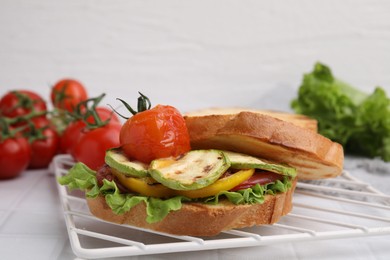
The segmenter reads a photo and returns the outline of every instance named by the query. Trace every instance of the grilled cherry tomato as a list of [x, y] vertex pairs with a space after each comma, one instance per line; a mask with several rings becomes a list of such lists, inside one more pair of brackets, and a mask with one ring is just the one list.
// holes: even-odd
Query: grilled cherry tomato
[[138, 100], [138, 112], [134, 112], [128, 104], [121, 100], [134, 115], [128, 119], [122, 127], [120, 134], [120, 143], [125, 154], [130, 158], [146, 163], [150, 163], [153, 159], [180, 155], [190, 150], [190, 143], [188, 131], [184, 119], [178, 110], [172, 106], [162, 105], [158, 105], [151, 109], [150, 102], [148, 98], [140, 93], [141, 96]]
[[[0, 101], [0, 115], [11, 118], [19, 117], [24, 116], [33, 112], [43, 112], [47, 109], [45, 101], [39, 95], [34, 92], [26, 90], [17, 90], [15, 91], [11, 91], [2, 97]], [[41, 116], [45, 118], [45, 115]]]
[[66, 110], [72, 112], [77, 105], [79, 103], [87, 99], [88, 96], [85, 88], [79, 81], [72, 79], [63, 79], [56, 83], [53, 87], [51, 93], [51, 100], [54, 106], [58, 108]]

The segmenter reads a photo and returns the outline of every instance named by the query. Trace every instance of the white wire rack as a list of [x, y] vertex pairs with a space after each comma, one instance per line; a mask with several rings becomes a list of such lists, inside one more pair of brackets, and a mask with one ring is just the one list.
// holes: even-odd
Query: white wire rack
[[[390, 196], [379, 192], [369, 185], [355, 178], [345, 170], [340, 177], [328, 180], [299, 182], [293, 200], [293, 209], [291, 213], [281, 219], [277, 224], [226, 231], [215, 237], [204, 237], [176, 236], [128, 226], [119, 225], [102, 221], [89, 213], [83, 193], [75, 191], [71, 192], [64, 186], [58, 185], [59, 192], [64, 211], [65, 220], [71, 245], [74, 252], [78, 257], [90, 259], [143, 255], [229, 248], [261, 246], [279, 243], [315, 240], [384, 235], [390, 235]], [[63, 175], [74, 163], [71, 158], [65, 155], [56, 156], [54, 163], [56, 177]]]

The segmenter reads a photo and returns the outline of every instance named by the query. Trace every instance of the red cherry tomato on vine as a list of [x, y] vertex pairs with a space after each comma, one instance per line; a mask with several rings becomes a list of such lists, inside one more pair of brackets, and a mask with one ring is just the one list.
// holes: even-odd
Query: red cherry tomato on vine
[[119, 146], [119, 134], [121, 129], [121, 125], [116, 123], [112, 123], [95, 129], [82, 131], [78, 138], [77, 142], [73, 147], [71, 153], [75, 160], [83, 163], [87, 165], [90, 169], [96, 170], [100, 167], [105, 163], [105, 154], [108, 149]]
[[137, 113], [126, 121], [121, 130], [120, 137], [120, 141], [123, 150], [128, 157], [145, 163], [150, 163], [153, 159], [180, 155], [190, 150], [190, 141], [188, 131], [184, 119], [178, 110], [172, 106], [158, 105], [154, 108]]
[[80, 103], [88, 98], [87, 92], [85, 88], [79, 81], [72, 79], [63, 79], [56, 83], [53, 87], [51, 93], [51, 100], [53, 105], [58, 108], [66, 110], [72, 112], [79, 102]]
[[[79, 136], [83, 131], [87, 131], [86, 127], [86, 123], [81, 120], [77, 120], [69, 124], [62, 135], [60, 143], [60, 152], [63, 153], [70, 154], [73, 146], [77, 143]], [[96, 107], [96, 111], [102, 121], [110, 120], [109, 124], [119, 124], [120, 121], [117, 115], [113, 113], [110, 109], [103, 107]], [[87, 122], [91, 123], [95, 123], [95, 119], [91, 116], [87, 118]]]
[[[45, 101], [39, 95], [34, 92], [26, 90], [18, 90], [16, 91], [10, 91], [0, 99], [0, 115], [8, 117], [13, 118], [26, 115], [34, 111], [39, 112], [46, 111], [47, 107]], [[45, 115], [41, 116], [45, 118]]]
[[29, 164], [28, 168], [34, 169], [43, 168], [47, 168], [53, 158], [57, 153], [59, 146], [60, 139], [56, 131], [49, 127], [43, 130], [42, 133], [45, 139], [38, 139], [33, 141], [30, 145], [32, 153], [31, 156], [31, 160]]
[[71, 151], [75, 144], [77, 143], [79, 136], [83, 130], [84, 128], [85, 130], [86, 125], [83, 121], [79, 120], [80, 121], [75, 121], [69, 124], [68, 126], [63, 133], [61, 137], [60, 144], [60, 152], [62, 153], [71, 154]]
[[[119, 118], [111, 109], [104, 107], [98, 107], [97, 106], [96, 111], [102, 121], [107, 121], [105, 120], [110, 119], [110, 123], [121, 123]], [[87, 122], [91, 123], [95, 123], [93, 116], [89, 116], [87, 120]]]
[[[50, 121], [47, 117], [35, 117], [30, 120], [30, 123], [32, 123], [33, 127], [37, 129], [39, 128], [48, 127], [54, 128], [54, 127]], [[21, 131], [25, 134], [29, 135], [29, 134], [31, 130], [31, 126], [27, 123], [22, 123], [26, 125], [24, 129]]]
[[6, 179], [13, 178], [19, 175], [27, 168], [30, 161], [31, 155], [31, 151], [28, 142], [25, 138], [19, 137], [11, 138], [2, 141], [0, 139], [0, 179]]

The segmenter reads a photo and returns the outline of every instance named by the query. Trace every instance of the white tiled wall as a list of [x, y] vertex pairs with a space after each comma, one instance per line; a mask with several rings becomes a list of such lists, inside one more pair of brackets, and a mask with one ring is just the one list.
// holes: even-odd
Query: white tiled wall
[[[332, 67], [336, 75], [366, 91], [372, 91], [374, 86], [382, 85], [390, 95], [390, 1], [384, 0], [283, 0], [264, 1], [258, 0], [159, 0], [63, 0], [0, 0], [0, 96], [12, 89], [34, 89], [47, 98], [49, 93], [49, 86], [62, 77], [73, 77], [82, 81], [93, 95], [107, 93], [106, 103], [117, 104], [116, 97], [121, 97], [130, 101], [135, 99], [139, 90], [150, 96], [154, 103], [172, 104], [184, 111], [208, 106], [231, 105], [242, 105], [288, 109], [290, 100], [294, 97], [303, 73], [311, 70], [313, 64], [317, 61], [323, 61]], [[0, 242], [2, 255], [22, 259], [74, 259], [70, 248], [53, 176], [48, 176], [48, 171], [24, 172], [20, 179], [0, 182]], [[374, 243], [382, 247], [371, 252], [386, 252], [386, 243]], [[338, 252], [347, 252], [343, 246]]]
[[372, 91], [374, 86], [381, 85], [390, 91], [390, 2], [385, 0], [326, 1], [318, 0], [281, 1], [229, 0], [202, 0], [192, 1], [170, 0], [161, 1], [143, 0], [117, 0], [113, 1], [97, 0], [74, 0], [62, 1], [44, 0], [28, 1], [0, 0], [0, 94], [15, 88], [36, 89], [48, 97], [49, 86], [61, 77], [70, 76], [80, 79], [90, 90], [92, 96], [104, 92], [108, 94], [107, 103], [116, 104], [115, 98], [119, 96], [134, 101], [139, 90], [150, 96], [155, 103], [170, 103], [184, 110], [216, 105], [254, 105], [261, 107], [261, 94], [271, 93], [276, 88], [283, 88], [289, 96], [281, 101], [288, 102], [298, 86], [303, 73], [310, 70], [315, 61], [319, 60], [329, 64], [340, 77], [366, 91]]

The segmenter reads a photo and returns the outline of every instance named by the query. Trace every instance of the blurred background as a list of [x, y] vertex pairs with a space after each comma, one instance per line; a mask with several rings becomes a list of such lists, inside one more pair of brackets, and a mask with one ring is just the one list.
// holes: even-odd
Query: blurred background
[[372, 92], [375, 86], [381, 86], [390, 93], [390, 2], [385, 0], [336, 1], [304, 0], [297, 1], [213, 0], [182, 1], [178, 0], [155, 1], [149, 0], [117, 0], [113, 1], [95, 0], [69, 0], [65, 1], [43, 0], [0, 0], [0, 96], [12, 89], [31, 89], [39, 91], [44, 97], [48, 98], [51, 86], [61, 78], [70, 77], [80, 80], [87, 88], [91, 96], [107, 93], [105, 103], [118, 104], [117, 96], [135, 102], [139, 91], [149, 96], [154, 104], [171, 104], [184, 111], [213, 106], [231, 105], [288, 110], [290, 101], [296, 94], [304, 73], [311, 71], [315, 62], [320, 61], [330, 66], [335, 75], [366, 92]]

